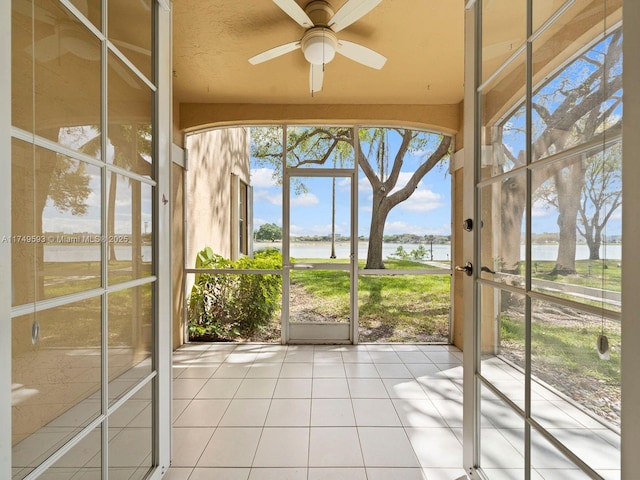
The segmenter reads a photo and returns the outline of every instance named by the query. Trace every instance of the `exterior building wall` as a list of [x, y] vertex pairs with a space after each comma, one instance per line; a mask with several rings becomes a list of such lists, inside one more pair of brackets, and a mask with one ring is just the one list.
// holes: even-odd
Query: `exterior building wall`
[[188, 162], [187, 167], [186, 192], [187, 196], [186, 205], [187, 225], [186, 266], [194, 268], [197, 253], [205, 247], [210, 246], [215, 253], [230, 259], [235, 255], [231, 250], [232, 225], [230, 220], [232, 208], [232, 175], [237, 175], [240, 180], [249, 184], [249, 128], [226, 128], [197, 133], [187, 137]]
[[237, 127], [211, 130], [195, 133], [186, 137], [186, 170], [174, 164], [173, 177], [174, 215], [173, 222], [173, 289], [174, 295], [173, 344], [174, 348], [184, 343], [185, 293], [191, 291], [195, 275], [184, 275], [183, 268], [195, 268], [197, 253], [207, 246], [211, 247], [216, 254], [232, 259], [237, 258], [238, 239], [237, 215], [232, 211], [238, 204], [231, 199], [238, 194], [237, 181], [250, 184], [249, 148], [250, 136], [249, 129]]

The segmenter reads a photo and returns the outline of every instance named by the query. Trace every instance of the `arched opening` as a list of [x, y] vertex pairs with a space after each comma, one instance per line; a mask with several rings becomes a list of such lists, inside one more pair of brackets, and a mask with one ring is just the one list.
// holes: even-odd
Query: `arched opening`
[[[239, 340], [324, 343], [394, 342], [451, 343], [452, 182], [451, 177], [452, 136], [427, 131], [401, 127], [302, 125], [283, 125], [219, 128], [190, 133], [186, 138], [188, 165], [184, 174], [185, 248], [185, 340]], [[256, 289], [264, 290], [257, 298], [250, 291]], [[273, 295], [264, 294], [273, 282]], [[247, 304], [243, 306], [237, 299], [244, 298]]]

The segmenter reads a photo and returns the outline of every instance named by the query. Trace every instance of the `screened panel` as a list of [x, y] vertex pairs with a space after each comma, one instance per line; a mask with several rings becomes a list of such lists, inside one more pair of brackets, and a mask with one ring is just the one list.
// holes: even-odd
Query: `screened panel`
[[[518, 56], [484, 88], [480, 97], [483, 127], [481, 156], [482, 162], [481, 178], [486, 179], [526, 165], [526, 121], [525, 108], [520, 99], [525, 94], [526, 78], [525, 74], [526, 56], [525, 52]], [[513, 101], [519, 102], [512, 106]]]
[[110, 293], [108, 297], [109, 319], [108, 363], [109, 379], [109, 397], [112, 402], [116, 400], [144, 378], [152, 372], [153, 336], [152, 311], [153, 299], [152, 294], [153, 290], [152, 284], [142, 286]]
[[287, 167], [292, 168], [353, 168], [355, 164], [354, 141], [352, 137], [353, 128], [348, 127], [297, 126], [288, 126], [287, 131]]
[[544, 36], [533, 41], [533, 58], [536, 77], [541, 77], [546, 73], [542, 82], [533, 92], [532, 103], [532, 161], [540, 160], [583, 145], [595, 142], [600, 144], [604, 142], [603, 134], [610, 136], [621, 133], [622, 107], [622, 32], [619, 30], [582, 52], [578, 51], [572, 61], [554, 73], [547, 73], [553, 65], [547, 57], [552, 44], [559, 41], [554, 37], [548, 38]]
[[525, 480], [526, 476], [525, 471], [524, 445], [525, 429], [524, 418], [518, 414], [489, 388], [481, 383], [480, 394], [481, 416], [480, 439], [481, 450], [480, 463], [485, 473], [491, 478], [505, 478], [511, 480]]
[[526, 335], [525, 326], [525, 296], [485, 285], [482, 285], [480, 292], [481, 332], [481, 359], [480, 372], [482, 376], [520, 408], [524, 411], [525, 405], [525, 341]]
[[526, 174], [521, 174], [503, 178], [485, 186], [480, 189], [481, 216], [481, 230], [480, 234], [481, 250], [481, 277], [510, 285], [519, 288], [524, 288], [526, 269], [525, 259], [526, 207]]
[[127, 0], [108, 0], [108, 22], [109, 26], [108, 35], [109, 40], [149, 79], [153, 80], [152, 75], [152, 63], [153, 15], [156, 2], [149, 0], [142, 0], [135, 2]]
[[526, 22], [527, 0], [493, 0], [482, 2], [482, 35], [481, 42], [482, 64], [482, 83], [486, 80], [512, 56], [525, 41], [527, 36]]
[[12, 320], [12, 424], [13, 466], [35, 467], [69, 440], [101, 413], [101, 369], [100, 354], [102, 341], [101, 332], [101, 306], [99, 297], [50, 309], [34, 314], [17, 317]]
[[59, 2], [51, 0], [37, 0], [34, 5], [35, 18], [33, 58], [34, 62], [34, 116], [36, 134], [70, 148], [87, 154], [100, 159], [101, 105], [100, 99], [101, 51], [100, 41], [65, 8]]
[[152, 259], [152, 248], [151, 244], [152, 236], [152, 186], [137, 180], [131, 179], [111, 171], [107, 176], [107, 233], [105, 245], [108, 250], [108, 269], [109, 285], [120, 283], [152, 275], [151, 263]]
[[129, 480], [141, 480], [147, 476], [153, 464], [153, 410], [151, 401], [153, 382], [149, 382], [132, 397], [128, 400], [109, 418], [109, 449], [110, 453], [108, 469], [110, 478], [125, 478]]
[[153, 135], [152, 125], [153, 93], [149, 86], [141, 80], [119, 59], [109, 53], [108, 62], [108, 129], [109, 147], [107, 153], [107, 162], [141, 176], [148, 177], [154, 177], [152, 153]]

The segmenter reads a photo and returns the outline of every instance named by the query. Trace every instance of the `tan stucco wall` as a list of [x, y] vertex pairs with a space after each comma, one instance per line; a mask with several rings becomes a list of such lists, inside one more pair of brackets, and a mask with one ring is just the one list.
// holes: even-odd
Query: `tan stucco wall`
[[[205, 247], [210, 246], [214, 252], [226, 258], [232, 258], [232, 238], [231, 211], [232, 175], [237, 175], [240, 180], [250, 184], [249, 151], [250, 134], [248, 128], [224, 128], [195, 133], [186, 137], [187, 169], [184, 173], [185, 196], [183, 214], [186, 218], [186, 223], [177, 219], [182, 216], [174, 214], [173, 229], [174, 249], [177, 243], [185, 247], [179, 254], [183, 257], [178, 260], [174, 252], [174, 295], [178, 300], [174, 302], [173, 338], [175, 347], [183, 342], [182, 334], [184, 327], [184, 305], [183, 292], [189, 292], [193, 284], [193, 275], [182, 275], [182, 259], [188, 268], [195, 268], [196, 254]], [[174, 177], [174, 193], [178, 195], [175, 180], [183, 176], [176, 173]]]
[[182, 103], [180, 107], [180, 128], [186, 131], [203, 128], [208, 126], [283, 123], [283, 122], [317, 124], [354, 124], [399, 125], [412, 128], [431, 130], [455, 135], [459, 127], [460, 110], [458, 104], [448, 105], [345, 105], [259, 104], [204, 104]]
[[183, 182], [184, 177], [183, 172], [183, 168], [179, 165], [173, 162], [172, 167], [172, 222], [173, 226], [171, 234], [172, 248], [172, 283], [173, 305], [173, 319], [172, 334], [173, 348], [176, 348], [183, 343], [184, 321], [184, 291], [185, 279], [183, 267], [184, 265], [184, 254], [183, 227], [184, 223]]
[[184, 148], [184, 135], [180, 127], [180, 104], [178, 100], [174, 97], [172, 101], [172, 143], [180, 147], [180, 148]]

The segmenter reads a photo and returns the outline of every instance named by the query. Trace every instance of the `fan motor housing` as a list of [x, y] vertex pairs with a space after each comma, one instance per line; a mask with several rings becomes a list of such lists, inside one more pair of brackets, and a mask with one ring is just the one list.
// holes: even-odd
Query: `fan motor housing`
[[326, 64], [334, 59], [337, 47], [337, 36], [332, 30], [326, 27], [315, 27], [306, 31], [301, 41], [301, 47], [307, 61], [312, 64]]
[[314, 0], [307, 5], [304, 10], [305, 12], [313, 22], [314, 26], [329, 26], [328, 23], [330, 19], [334, 16], [334, 12], [331, 7], [329, 3], [323, 0]]

